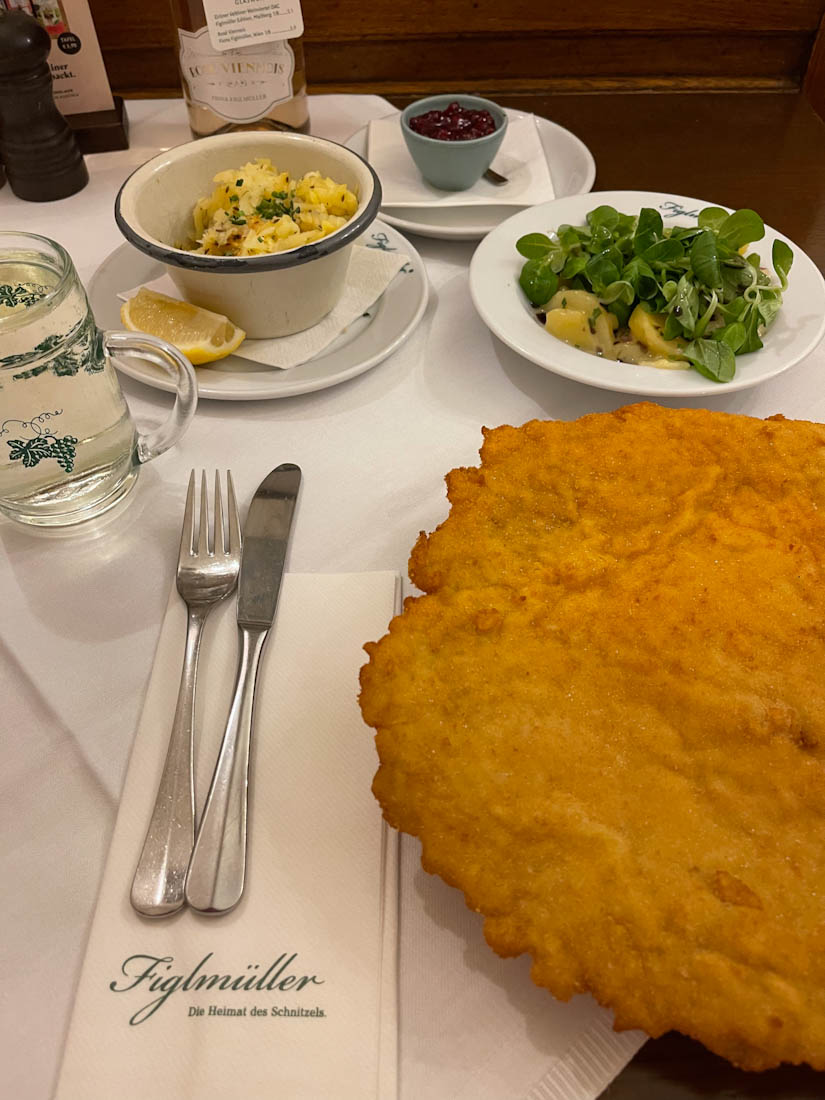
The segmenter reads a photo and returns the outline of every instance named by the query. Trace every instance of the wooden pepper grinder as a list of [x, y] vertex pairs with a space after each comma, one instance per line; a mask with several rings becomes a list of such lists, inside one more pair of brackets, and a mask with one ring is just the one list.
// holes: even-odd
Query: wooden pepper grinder
[[51, 76], [47, 60], [51, 42], [49, 35], [34, 18], [22, 12], [16, 11], [6, 13], [0, 4], [0, 153], [11, 189], [20, 198], [31, 201], [48, 201], [66, 197], [82, 189], [89, 182], [88, 172], [72, 131], [54, 103]]

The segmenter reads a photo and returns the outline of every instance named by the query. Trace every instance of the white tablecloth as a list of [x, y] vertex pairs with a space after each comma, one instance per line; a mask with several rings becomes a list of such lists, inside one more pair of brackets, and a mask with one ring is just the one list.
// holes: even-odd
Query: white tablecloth
[[[454, 466], [475, 464], [482, 425], [519, 424], [533, 417], [564, 418], [615, 408], [632, 399], [561, 379], [523, 360], [491, 336], [473, 310], [466, 273], [474, 244], [415, 238], [431, 280], [431, 299], [423, 321], [404, 347], [382, 364], [348, 383], [313, 394], [282, 400], [242, 403], [203, 401], [181, 445], [143, 469], [129, 508], [89, 534], [43, 535], [0, 521], [0, 698], [3, 702], [2, 851], [3, 916], [0, 959], [4, 995], [0, 1031], [3, 1094], [21, 1100], [48, 1096], [52, 1088], [124, 772], [172, 577], [189, 469], [231, 466], [244, 509], [262, 476], [281, 461], [295, 461], [304, 469], [303, 494], [289, 564], [295, 572], [403, 571], [418, 530], [434, 528], [447, 513], [442, 476]], [[0, 191], [0, 229], [28, 229], [55, 238], [68, 248], [84, 281], [122, 240], [111, 215], [114, 195], [125, 175], [160, 149], [189, 139], [182, 101], [130, 102], [131, 149], [88, 157], [92, 183], [76, 197], [49, 204], [28, 204]], [[502, 1011], [522, 1013], [525, 1030], [543, 994], [529, 983], [527, 959], [502, 963], [487, 951], [458, 894], [412, 869], [415, 847], [406, 846], [407, 881], [425, 897], [445, 939], [458, 938], [472, 966], [487, 972], [495, 1014], [500, 966], [524, 970], [520, 1004], [504, 1004]], [[761, 416], [777, 413], [825, 421], [824, 347], [795, 369], [755, 389], [677, 405], [693, 404]], [[331, 96], [312, 99], [312, 131], [341, 141], [388, 107], [377, 97]], [[419, 1100], [405, 1085], [427, 1060], [427, 1012], [422, 1004], [416, 1031], [402, 1032], [402, 1100]], [[137, 420], [157, 422], [167, 414], [170, 397], [125, 378], [121, 384]], [[415, 904], [402, 909], [402, 960], [414, 969], [420, 960], [404, 958], [404, 922], [415, 921]], [[500, 1100], [494, 1089], [483, 1100]]]

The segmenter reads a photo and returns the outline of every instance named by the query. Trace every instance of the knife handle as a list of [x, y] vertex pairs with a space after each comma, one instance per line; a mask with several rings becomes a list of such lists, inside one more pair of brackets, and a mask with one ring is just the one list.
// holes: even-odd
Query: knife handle
[[195, 834], [194, 791], [192, 765], [194, 702], [198, 657], [204, 623], [210, 608], [189, 606], [185, 652], [178, 698], [165, 762], [150, 822], [133, 880], [130, 896], [132, 907], [144, 916], [159, 917], [170, 915], [183, 907], [185, 880]]
[[207, 915], [219, 915], [229, 911], [239, 902], [244, 890], [247, 840], [248, 780], [255, 689], [258, 667], [269, 628], [239, 628], [240, 649], [235, 685], [226, 728], [191, 857], [186, 880], [186, 901], [194, 909]]

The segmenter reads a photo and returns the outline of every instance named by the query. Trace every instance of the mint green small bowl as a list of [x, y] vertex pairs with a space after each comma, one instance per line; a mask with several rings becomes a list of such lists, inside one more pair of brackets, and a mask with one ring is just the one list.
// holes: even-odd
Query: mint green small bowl
[[[477, 96], [458, 94], [442, 94], [421, 99], [405, 108], [400, 115], [401, 130], [411, 156], [425, 180], [439, 189], [451, 191], [465, 190], [473, 185], [490, 166], [502, 143], [507, 126], [507, 116], [503, 108], [491, 101]], [[427, 137], [412, 130], [409, 125], [410, 118], [435, 110], [442, 110], [456, 100], [461, 107], [473, 110], [488, 110], [497, 125], [493, 132], [482, 137], [466, 140], [448, 141]]]

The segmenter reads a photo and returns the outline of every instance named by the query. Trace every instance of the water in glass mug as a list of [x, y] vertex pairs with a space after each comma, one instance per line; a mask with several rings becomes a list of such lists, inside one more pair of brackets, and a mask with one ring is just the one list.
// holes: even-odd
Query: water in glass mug
[[32, 310], [58, 283], [57, 273], [27, 259], [25, 254], [0, 256], [0, 318], [23, 310], [33, 312], [29, 332], [30, 353], [0, 355], [0, 367], [5, 368], [0, 383], [0, 497], [7, 507], [19, 504], [27, 510], [65, 512], [67, 505], [81, 512], [87, 502], [111, 495], [106, 489], [126, 491], [137, 470], [130, 459], [136, 434], [113, 371], [106, 368], [101, 339], [84, 301], [65, 302], [54, 312]]
[[[106, 350], [112, 335], [99, 332], [68, 254], [53, 242], [31, 236], [0, 234], [0, 511], [13, 518], [40, 525], [71, 524], [107, 510], [132, 487], [141, 462], [161, 452], [138, 454], [143, 437], [137, 435]], [[137, 345], [149, 338], [121, 335], [124, 343]], [[195, 396], [183, 416], [186, 424], [194, 409]]]

